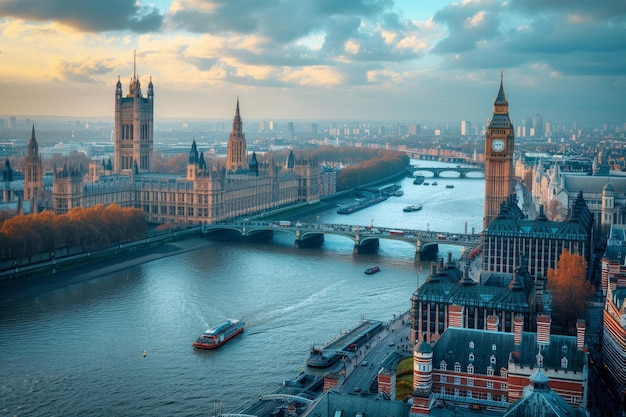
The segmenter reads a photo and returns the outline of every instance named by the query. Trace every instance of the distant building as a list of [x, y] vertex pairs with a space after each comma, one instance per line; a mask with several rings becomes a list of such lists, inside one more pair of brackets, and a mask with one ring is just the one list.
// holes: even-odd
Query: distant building
[[541, 114], [536, 114], [533, 118], [533, 125], [534, 137], [540, 138], [545, 136], [543, 117]]

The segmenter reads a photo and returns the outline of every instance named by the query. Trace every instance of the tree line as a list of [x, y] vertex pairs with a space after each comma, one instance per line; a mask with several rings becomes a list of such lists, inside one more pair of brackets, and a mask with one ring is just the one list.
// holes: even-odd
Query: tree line
[[89, 208], [74, 208], [67, 213], [57, 215], [49, 211], [23, 216], [17, 216], [3, 220], [0, 226], [0, 260], [14, 259], [18, 263], [26, 258], [30, 264], [35, 256], [42, 254], [46, 260], [57, 257], [69, 255], [72, 250], [86, 252], [145, 238], [147, 234], [147, 226], [145, 215], [140, 209], [132, 208], [122, 208], [118, 205], [114, 204], [108, 206], [100, 205]]

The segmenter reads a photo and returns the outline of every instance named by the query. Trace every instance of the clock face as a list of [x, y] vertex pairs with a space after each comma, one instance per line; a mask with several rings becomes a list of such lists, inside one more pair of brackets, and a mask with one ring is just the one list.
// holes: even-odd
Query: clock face
[[491, 149], [495, 152], [500, 152], [504, 150], [505, 149], [505, 145], [503, 140], [499, 139], [493, 139], [491, 143]]

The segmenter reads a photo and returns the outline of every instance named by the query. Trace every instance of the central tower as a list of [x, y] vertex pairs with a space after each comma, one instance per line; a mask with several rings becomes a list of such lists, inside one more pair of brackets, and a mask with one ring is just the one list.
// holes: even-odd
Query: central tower
[[146, 97], [142, 96], [140, 81], [136, 73], [136, 65], [134, 60], [133, 76], [130, 82], [128, 96], [122, 97], [122, 87], [119, 77], [116, 85], [115, 98], [114, 152], [114, 173], [118, 174], [136, 168], [138, 172], [149, 172], [151, 167], [151, 158], [153, 147], [153, 118], [154, 94], [152, 81], [150, 80]]
[[227, 162], [226, 167], [227, 171], [235, 172], [248, 169], [247, 160], [247, 147], [244, 132], [243, 134], [242, 121], [240, 116], [239, 101], [237, 98], [236, 110], [232, 125], [232, 129], [228, 141]]
[[494, 103], [493, 116], [487, 129], [485, 143], [485, 205], [483, 230], [487, 229], [492, 220], [498, 215], [501, 203], [507, 200], [513, 192], [514, 170], [513, 162], [514, 142], [514, 128], [509, 118], [508, 102], [505, 95], [503, 85], [503, 76], [501, 72], [500, 88]]

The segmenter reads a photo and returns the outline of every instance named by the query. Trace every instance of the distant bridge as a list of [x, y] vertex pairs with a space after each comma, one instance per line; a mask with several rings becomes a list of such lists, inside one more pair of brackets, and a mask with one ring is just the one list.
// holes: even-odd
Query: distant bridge
[[416, 261], [419, 261], [421, 254], [429, 247], [440, 244], [454, 245], [466, 247], [477, 247], [481, 241], [481, 234], [464, 234], [432, 231], [428, 230], [395, 229], [378, 227], [338, 224], [288, 222], [269, 222], [245, 221], [241, 222], [208, 224], [202, 226], [203, 234], [219, 236], [222, 232], [238, 233], [242, 240], [251, 240], [270, 239], [274, 232], [289, 233], [295, 235], [295, 247], [308, 247], [321, 245], [324, 240], [324, 235], [329, 234], [341, 236], [351, 239], [354, 243], [354, 253], [361, 253], [368, 252], [378, 247], [380, 239], [395, 240], [409, 243], [416, 246]]
[[425, 167], [414, 165], [410, 165], [412, 166], [406, 168], [407, 172], [408, 172], [413, 176], [417, 171], [424, 172], [431, 172], [435, 178], [440, 177], [440, 174], [444, 172], [453, 172], [458, 173], [460, 178], [466, 178], [468, 173], [473, 173], [480, 174], [475, 178], [480, 178], [484, 177], [484, 168], [478, 167], [463, 167], [459, 166], [455, 167]]

